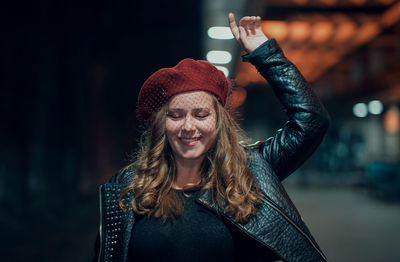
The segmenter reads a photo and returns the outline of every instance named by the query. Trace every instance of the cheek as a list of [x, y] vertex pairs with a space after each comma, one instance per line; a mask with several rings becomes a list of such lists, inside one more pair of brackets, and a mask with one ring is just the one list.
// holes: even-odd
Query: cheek
[[179, 131], [179, 124], [177, 122], [168, 120], [166, 122], [166, 127], [165, 125], [166, 134], [169, 141], [172, 137], [172, 136], [177, 135], [177, 134]]
[[212, 134], [216, 129], [216, 123], [215, 119], [210, 119], [210, 121], [206, 121], [208, 122], [203, 123], [201, 128], [203, 133]]
[[169, 145], [173, 148], [176, 146], [174, 146], [175, 144], [174, 140], [176, 140], [176, 135], [173, 134], [175, 133], [170, 130], [166, 130], [166, 137]]
[[167, 120], [165, 126], [167, 132], [174, 132], [175, 129], [176, 131], [177, 124], [176, 122], [169, 120]]

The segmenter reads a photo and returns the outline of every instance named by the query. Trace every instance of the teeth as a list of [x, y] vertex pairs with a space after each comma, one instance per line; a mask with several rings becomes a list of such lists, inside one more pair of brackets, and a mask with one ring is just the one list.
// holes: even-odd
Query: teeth
[[181, 138], [182, 141], [185, 142], [189, 143], [194, 141], [198, 140], [198, 138], [190, 139]]

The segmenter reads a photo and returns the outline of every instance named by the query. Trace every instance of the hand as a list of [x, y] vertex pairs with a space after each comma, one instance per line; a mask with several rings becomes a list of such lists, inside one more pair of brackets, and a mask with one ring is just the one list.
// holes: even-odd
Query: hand
[[268, 39], [261, 29], [261, 18], [258, 16], [246, 16], [242, 18], [239, 22], [239, 27], [236, 25], [235, 18], [233, 13], [229, 13], [228, 17], [231, 30], [233, 35], [242, 48], [248, 53], [250, 53], [253, 51], [263, 43], [268, 40]]

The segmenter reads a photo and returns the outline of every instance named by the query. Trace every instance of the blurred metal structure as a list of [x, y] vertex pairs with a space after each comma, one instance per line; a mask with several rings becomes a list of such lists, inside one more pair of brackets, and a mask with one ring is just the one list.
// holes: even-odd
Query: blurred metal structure
[[[327, 97], [359, 94], [358, 86], [363, 85], [363, 95], [385, 89], [385, 93], [378, 96], [385, 101], [392, 100], [400, 100], [400, 81], [399, 64], [400, 42], [399, 38], [400, 2], [393, 0], [292, 0], [288, 1], [268, 0], [263, 15], [263, 30], [270, 37], [276, 38], [286, 53], [287, 57], [296, 64], [310, 82], [314, 83], [318, 93], [323, 97]], [[239, 62], [237, 68], [237, 79], [240, 84], [245, 85], [250, 82], [264, 81], [249, 64]], [[365, 50], [357, 56], [362, 56], [361, 60], [351, 58], [360, 50]], [[369, 82], [367, 89], [363, 83], [357, 81], [365, 81], [365, 76]], [[356, 67], [353, 63], [362, 63]]]

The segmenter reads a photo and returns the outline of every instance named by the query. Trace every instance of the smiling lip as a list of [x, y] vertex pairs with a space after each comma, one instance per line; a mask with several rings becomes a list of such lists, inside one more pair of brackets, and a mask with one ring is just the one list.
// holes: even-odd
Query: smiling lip
[[201, 137], [185, 138], [187, 137], [179, 137], [179, 141], [183, 144], [189, 146], [193, 146], [197, 144], [199, 142], [200, 142]]

